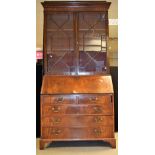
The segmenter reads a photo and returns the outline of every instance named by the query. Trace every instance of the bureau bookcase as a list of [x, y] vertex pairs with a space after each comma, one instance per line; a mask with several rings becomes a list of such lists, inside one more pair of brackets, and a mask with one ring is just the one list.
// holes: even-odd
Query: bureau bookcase
[[44, 26], [43, 49], [43, 58], [44, 56], [43, 65], [43, 79], [41, 93], [41, 130], [40, 149], [44, 149], [46, 144], [53, 141], [70, 141], [93, 140], [101, 140], [110, 143], [114, 149], [116, 146], [116, 141], [114, 137], [114, 96], [112, 80], [109, 73], [108, 52], [108, 9], [111, 3], [104, 1], [97, 1], [93, 2], [85, 1], [81, 1], [77, 2], [73, 1], [44, 1], [42, 4], [44, 8]]

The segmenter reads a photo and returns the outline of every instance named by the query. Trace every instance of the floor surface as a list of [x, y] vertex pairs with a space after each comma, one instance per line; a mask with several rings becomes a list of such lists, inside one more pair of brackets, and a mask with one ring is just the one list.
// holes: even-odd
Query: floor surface
[[[52, 143], [43, 150], [39, 150], [39, 139], [37, 139], [37, 145], [36, 143], [37, 148], [36, 151], [36, 155], [117, 155], [118, 153], [117, 146], [116, 144], [116, 149], [111, 149], [113, 148], [109, 147], [109, 144], [102, 142], [93, 141], [93, 142], [86, 141], [82, 142], [83, 141], [77, 142], [54, 142]], [[117, 144], [118, 135], [119, 134], [115, 133], [116, 143]]]

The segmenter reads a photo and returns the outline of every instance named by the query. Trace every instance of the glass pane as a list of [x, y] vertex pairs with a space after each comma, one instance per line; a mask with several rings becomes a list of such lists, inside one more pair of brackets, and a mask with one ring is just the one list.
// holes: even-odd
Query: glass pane
[[79, 68], [79, 73], [82, 74], [89, 74], [102, 73], [106, 71], [106, 52], [107, 48], [106, 37], [107, 37], [106, 30], [106, 23], [107, 25], [105, 13], [88, 13], [84, 12], [86, 13], [80, 13], [79, 16], [79, 49], [80, 53]]
[[49, 14], [47, 17], [47, 35], [46, 39], [47, 47], [46, 52], [47, 50], [47, 65], [48, 73], [55, 74], [74, 74], [75, 70], [73, 58], [74, 58], [74, 47], [73, 28], [73, 15], [69, 13], [52, 13], [54, 14]]

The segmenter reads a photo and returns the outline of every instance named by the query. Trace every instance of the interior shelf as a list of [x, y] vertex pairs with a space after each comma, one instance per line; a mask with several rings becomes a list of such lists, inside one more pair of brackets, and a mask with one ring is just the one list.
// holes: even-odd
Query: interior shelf
[[93, 45], [83, 44], [79, 44], [79, 46], [95, 46], [105, 48], [107, 48], [100, 45]]
[[55, 32], [60, 31], [60, 32], [67, 31], [73, 31], [73, 29], [47, 29], [48, 32], [53, 31]]

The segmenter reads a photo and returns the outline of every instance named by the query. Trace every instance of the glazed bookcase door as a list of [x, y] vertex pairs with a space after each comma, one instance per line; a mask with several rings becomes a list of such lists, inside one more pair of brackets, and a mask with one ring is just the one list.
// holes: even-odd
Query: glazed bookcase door
[[47, 65], [46, 63], [47, 68], [46, 70], [48, 74], [57, 75], [70, 75], [75, 74], [74, 55], [75, 54], [74, 49], [74, 39], [73, 14], [68, 12], [53, 12], [55, 13], [47, 14], [46, 19], [46, 57]]
[[99, 74], [105, 73], [107, 70], [107, 64], [106, 60], [107, 54], [107, 29], [106, 29], [108, 25], [107, 21], [107, 13], [105, 12], [81, 12], [83, 13], [79, 13], [79, 33], [78, 37], [79, 41], [79, 73], [80, 75]]

